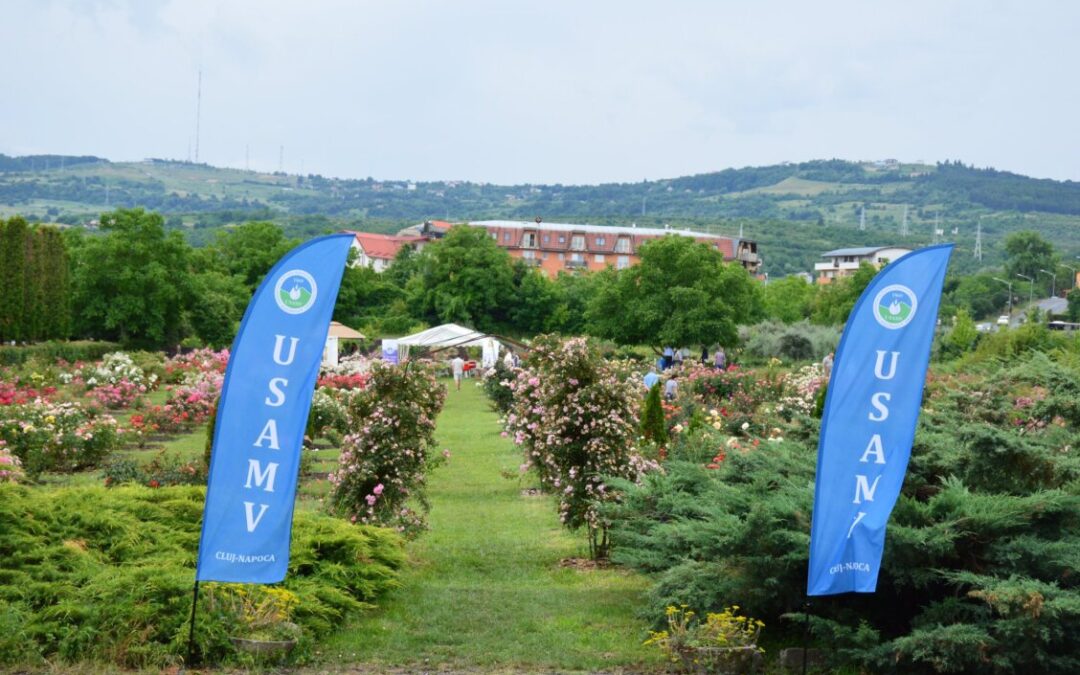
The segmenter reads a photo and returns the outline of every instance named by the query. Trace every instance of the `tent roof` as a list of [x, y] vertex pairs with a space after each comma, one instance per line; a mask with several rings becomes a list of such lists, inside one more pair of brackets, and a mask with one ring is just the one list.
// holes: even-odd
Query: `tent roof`
[[451, 323], [434, 327], [418, 333], [396, 339], [399, 345], [421, 346], [428, 347], [449, 347], [478, 345], [489, 339], [498, 339], [487, 334], [455, 324]]
[[332, 321], [329, 328], [328, 337], [336, 337], [340, 339], [364, 339], [365, 337], [362, 333], [340, 323], [335, 321]]

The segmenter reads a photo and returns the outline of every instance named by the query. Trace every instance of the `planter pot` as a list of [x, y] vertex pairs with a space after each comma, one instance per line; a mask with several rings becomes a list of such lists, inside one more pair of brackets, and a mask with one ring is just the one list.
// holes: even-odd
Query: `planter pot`
[[255, 655], [283, 655], [288, 653], [297, 645], [297, 640], [293, 639], [289, 640], [260, 640], [237, 637], [230, 637], [229, 639], [237, 649]]

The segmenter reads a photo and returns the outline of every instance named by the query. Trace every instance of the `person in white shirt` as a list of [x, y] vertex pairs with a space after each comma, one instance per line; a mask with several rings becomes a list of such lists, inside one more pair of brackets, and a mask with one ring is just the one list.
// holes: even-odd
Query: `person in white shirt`
[[504, 366], [509, 369], [514, 367], [515, 363], [514, 355], [512, 351], [508, 349], [504, 357], [503, 362]]
[[464, 361], [459, 354], [451, 362], [453, 377], [456, 385], [456, 389], [460, 391], [464, 370]]

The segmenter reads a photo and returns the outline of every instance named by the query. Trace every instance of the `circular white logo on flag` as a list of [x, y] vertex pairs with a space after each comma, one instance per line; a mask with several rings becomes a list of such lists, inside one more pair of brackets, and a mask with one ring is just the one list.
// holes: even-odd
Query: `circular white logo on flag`
[[892, 284], [882, 289], [875, 297], [873, 304], [873, 314], [878, 323], [887, 329], [897, 329], [902, 328], [912, 321], [917, 311], [917, 298], [913, 291], [904, 285]]
[[289, 314], [300, 314], [306, 312], [315, 302], [317, 295], [317, 288], [314, 278], [304, 270], [291, 270], [281, 275], [275, 285], [274, 292], [274, 297], [280, 309]]

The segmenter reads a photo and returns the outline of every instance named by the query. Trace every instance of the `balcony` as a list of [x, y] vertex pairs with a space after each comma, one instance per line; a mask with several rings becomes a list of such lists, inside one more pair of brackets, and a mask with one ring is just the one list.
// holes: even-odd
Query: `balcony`
[[571, 259], [565, 261], [565, 267], [568, 269], [586, 269], [588, 265], [586, 260], [575, 260]]
[[542, 266], [542, 260], [539, 258], [521, 258], [522, 262], [527, 266], [532, 267], [537, 267], [537, 268]]

